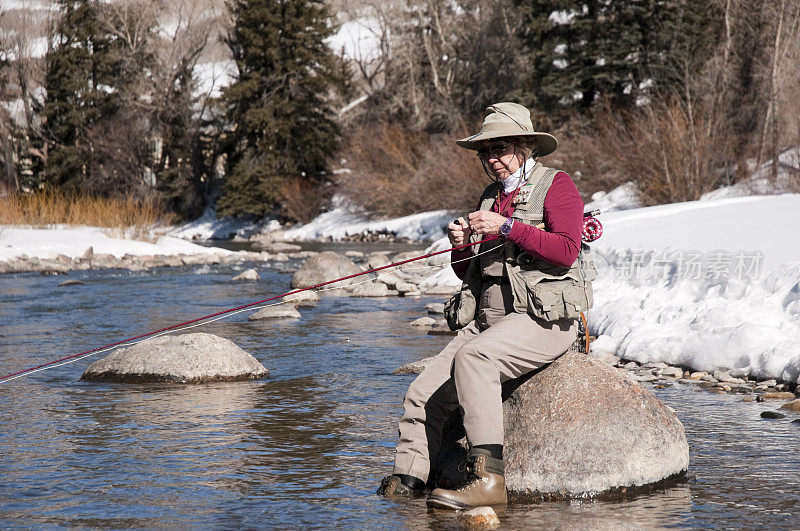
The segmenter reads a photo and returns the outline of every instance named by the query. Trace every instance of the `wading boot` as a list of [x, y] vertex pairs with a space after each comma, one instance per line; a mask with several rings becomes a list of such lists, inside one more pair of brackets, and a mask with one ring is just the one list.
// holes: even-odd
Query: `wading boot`
[[507, 498], [504, 475], [504, 462], [500, 459], [492, 458], [489, 451], [478, 448], [472, 448], [467, 458], [467, 467], [468, 475], [467, 482], [456, 490], [436, 488], [430, 495], [427, 500], [428, 507], [457, 510], [482, 506], [503, 505], [507, 504]]
[[380, 486], [377, 491], [377, 494], [391, 498], [402, 498], [411, 499], [420, 497], [424, 494], [425, 482], [413, 476], [396, 474], [388, 476], [383, 479]]

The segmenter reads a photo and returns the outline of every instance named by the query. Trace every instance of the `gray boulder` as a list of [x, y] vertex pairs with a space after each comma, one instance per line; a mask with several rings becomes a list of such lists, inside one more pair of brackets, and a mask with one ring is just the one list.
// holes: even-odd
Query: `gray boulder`
[[398, 282], [395, 286], [395, 290], [402, 296], [409, 295], [413, 293], [418, 293], [418, 286], [414, 284], [406, 282]]
[[232, 280], [237, 281], [243, 280], [250, 281], [255, 281], [260, 280], [260, 276], [258, 272], [254, 269], [246, 269], [241, 273], [235, 276], [234, 276]]
[[372, 269], [390, 264], [391, 261], [385, 252], [376, 252], [378, 253], [373, 253], [368, 256], [367, 265], [369, 269]]
[[249, 321], [278, 318], [300, 318], [301, 316], [300, 312], [293, 306], [289, 304], [284, 304], [280, 305], [268, 306], [259, 310], [259, 311], [249, 317]]
[[259, 241], [254, 244], [254, 247], [263, 251], [272, 253], [285, 252], [291, 252], [300, 251], [303, 249], [300, 245], [282, 242], [267, 242]]
[[424, 370], [435, 358], [434, 356], [413, 362], [407, 364], [394, 370], [392, 374], [396, 375], [413, 374], [421, 374]]
[[268, 376], [269, 371], [251, 355], [227, 339], [207, 333], [191, 333], [177, 336], [169, 335], [149, 339], [130, 347], [121, 348], [114, 351], [106, 357], [91, 364], [81, 376], [82, 380], [125, 382], [132, 383], [157, 382], [194, 383], [246, 380]]
[[320, 296], [315, 291], [307, 290], [285, 296], [281, 299], [284, 302], [293, 304], [299, 307], [313, 307], [316, 303], [320, 301]]
[[425, 306], [429, 314], [434, 314], [432, 315], [440, 314], [444, 314], [444, 303], [434, 302], [435, 303], [430, 303]]
[[[654, 394], [621, 371], [574, 351], [570, 351], [553, 363], [532, 375], [504, 384], [504, 406], [506, 482], [509, 493], [519, 498], [552, 499], [587, 497], [610, 497], [679, 477], [688, 469], [689, 450], [683, 426], [673, 411], [661, 403]], [[461, 461], [465, 450], [456, 442], [464, 434], [457, 417], [445, 430], [445, 451], [439, 456], [437, 480], [443, 484], [451, 484], [459, 479], [454, 465]]]
[[[330, 251], [325, 251], [307, 260], [293, 276], [291, 282], [291, 288], [298, 288], [308, 287], [362, 272], [360, 268], [349, 259], [343, 255]], [[353, 279], [349, 279], [335, 284], [335, 287], [345, 287], [356, 281]]]
[[370, 283], [362, 283], [347, 289], [351, 296], [358, 297], [386, 297], [394, 295], [397, 295], [397, 292], [389, 289], [387, 285], [379, 282], [372, 282]]

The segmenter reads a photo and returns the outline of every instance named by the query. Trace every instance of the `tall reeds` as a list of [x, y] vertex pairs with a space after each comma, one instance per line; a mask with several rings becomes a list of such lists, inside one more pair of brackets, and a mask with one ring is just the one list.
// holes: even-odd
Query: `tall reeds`
[[147, 239], [152, 229], [159, 225], [168, 224], [173, 221], [173, 215], [167, 213], [158, 203], [129, 196], [117, 198], [100, 197], [88, 195], [52, 192], [47, 191], [33, 194], [24, 194], [11, 191], [0, 191], [0, 225], [14, 225], [35, 228], [50, 228], [56, 225], [83, 226], [101, 227], [110, 230], [115, 234]]

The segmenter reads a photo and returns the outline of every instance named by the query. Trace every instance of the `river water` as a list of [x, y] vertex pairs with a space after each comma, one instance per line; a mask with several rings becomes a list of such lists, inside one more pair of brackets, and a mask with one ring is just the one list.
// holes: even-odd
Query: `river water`
[[[85, 383], [78, 380], [89, 359], [0, 385], [0, 527], [182, 528], [453, 528], [452, 513], [427, 511], [424, 499], [402, 504], [375, 495], [381, 477], [390, 473], [402, 395], [413, 377], [391, 375], [394, 368], [436, 353], [448, 340], [408, 326], [408, 322], [425, 314], [424, 305], [441, 298], [359, 299], [326, 297], [313, 309], [301, 309], [301, 319], [247, 322], [248, 312], [196, 329], [228, 337], [260, 360], [272, 373], [261, 381], [190, 386]], [[782, 420], [762, 420], [760, 412], [778, 407], [776, 403], [742, 403], [740, 395], [716, 395], [679, 385], [655, 390], [660, 399], [674, 408], [686, 428], [691, 451], [690, 478], [686, 483], [621, 502], [590, 501], [517, 503], [501, 514], [502, 528], [638, 528], [677, 527], [800, 528], [800, 428], [791, 415]], [[260, 282], [231, 282], [240, 267], [222, 266], [163, 269], [146, 272], [99, 271], [73, 272], [66, 276], [0, 275], [0, 373], [4, 374], [289, 290], [291, 262], [275, 270], [259, 264]], [[66, 277], [81, 280], [84, 285], [57, 287]]]

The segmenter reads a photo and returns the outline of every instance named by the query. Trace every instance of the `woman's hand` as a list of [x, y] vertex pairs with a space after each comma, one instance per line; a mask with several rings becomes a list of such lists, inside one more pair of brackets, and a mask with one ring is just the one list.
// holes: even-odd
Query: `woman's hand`
[[507, 218], [495, 212], [481, 210], [468, 214], [470, 228], [478, 234], [495, 235], [499, 234], [499, 227], [505, 222]]
[[459, 217], [457, 221], [451, 222], [448, 226], [448, 237], [450, 242], [453, 247], [459, 246], [465, 244], [468, 237], [471, 231], [470, 230], [467, 223], [463, 217]]

